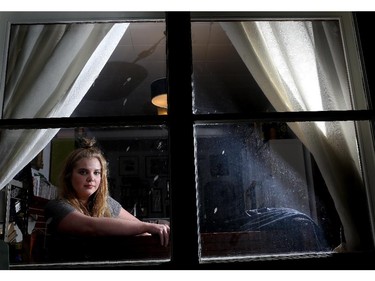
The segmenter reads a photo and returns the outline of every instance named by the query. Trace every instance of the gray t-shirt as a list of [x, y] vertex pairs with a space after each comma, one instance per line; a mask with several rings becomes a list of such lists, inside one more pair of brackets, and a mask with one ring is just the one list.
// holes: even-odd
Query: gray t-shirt
[[[47, 221], [49, 225], [49, 230], [55, 230], [59, 222], [67, 215], [75, 210], [75, 208], [67, 202], [63, 200], [59, 199], [54, 199], [56, 200], [51, 200], [46, 204], [45, 209], [45, 213]], [[121, 206], [116, 200], [111, 197], [108, 197], [107, 202], [110, 212], [112, 217], [118, 217], [120, 213]]]

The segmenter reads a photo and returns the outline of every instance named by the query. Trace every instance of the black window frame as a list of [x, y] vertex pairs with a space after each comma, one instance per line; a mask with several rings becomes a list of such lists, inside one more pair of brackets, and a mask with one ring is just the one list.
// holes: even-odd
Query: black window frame
[[[167, 116], [146, 116], [108, 117], [93, 118], [89, 117], [68, 118], [32, 119], [0, 119], [0, 129], [43, 128], [54, 128], [115, 126], [158, 125], [167, 125], [169, 129], [169, 151], [171, 191], [171, 232], [172, 245], [171, 261], [159, 264], [128, 264], [84, 265], [85, 269], [121, 268], [168, 269], [318, 269], [370, 269], [375, 267], [374, 260], [375, 256], [374, 252], [338, 254], [323, 257], [307, 256], [300, 258], [287, 258], [277, 257], [266, 259], [257, 259], [203, 264], [199, 263], [195, 179], [193, 124], [197, 122], [226, 122], [230, 121], [241, 122], [262, 120], [263, 121], [319, 121], [370, 120], [372, 129], [375, 115], [371, 104], [369, 110], [315, 112], [280, 112], [237, 114], [223, 114], [195, 115], [192, 111], [192, 75], [191, 12], [165, 12], [167, 43], [167, 71], [169, 95], [168, 100], [169, 107]], [[373, 13], [357, 12], [354, 13], [362, 51], [362, 61], [367, 77], [372, 77], [374, 61], [371, 54], [375, 44], [371, 40], [371, 28]], [[62, 268], [66, 269], [83, 267], [76, 264], [54, 264], [41, 266], [35, 265], [24, 266], [28, 269], [55, 269]], [[369, 99], [373, 101], [374, 79], [366, 79], [365, 83]], [[23, 269], [21, 264], [13, 269]]]

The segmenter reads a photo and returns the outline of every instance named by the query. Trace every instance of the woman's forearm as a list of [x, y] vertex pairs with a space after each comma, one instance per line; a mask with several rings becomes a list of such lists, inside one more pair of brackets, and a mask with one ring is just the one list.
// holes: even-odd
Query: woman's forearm
[[132, 219], [101, 217], [90, 217], [75, 211], [69, 214], [59, 223], [58, 230], [61, 232], [77, 235], [88, 236], [109, 236], [113, 235], [118, 236], [133, 236], [148, 233], [160, 236], [160, 245], [168, 245], [169, 241], [170, 229], [168, 225], [164, 224], [154, 224]]
[[89, 234], [96, 236], [119, 235], [137, 235], [148, 232], [152, 233], [152, 224], [137, 220], [129, 220], [117, 218], [111, 218], [103, 217], [101, 218], [90, 218], [89, 229]]

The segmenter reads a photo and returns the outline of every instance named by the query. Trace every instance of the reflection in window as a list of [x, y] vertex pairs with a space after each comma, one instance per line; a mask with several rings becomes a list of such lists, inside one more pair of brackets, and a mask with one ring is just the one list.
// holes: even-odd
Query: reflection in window
[[[341, 243], [342, 225], [337, 212], [333, 207], [333, 202], [318, 166], [313, 156], [296, 136], [286, 123], [274, 122], [258, 122], [246, 124], [227, 124], [195, 125], [197, 168], [197, 184], [201, 249], [201, 258], [284, 253], [326, 252], [332, 250]], [[330, 127], [333, 122], [327, 122]]]

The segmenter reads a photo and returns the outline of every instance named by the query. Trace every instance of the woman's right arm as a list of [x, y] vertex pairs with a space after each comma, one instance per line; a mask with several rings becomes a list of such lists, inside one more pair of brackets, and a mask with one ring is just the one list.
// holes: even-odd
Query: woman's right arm
[[77, 211], [73, 211], [64, 217], [58, 224], [57, 229], [60, 232], [77, 235], [100, 236], [108, 236], [112, 235], [121, 236], [133, 236], [148, 233], [158, 235], [162, 246], [168, 246], [169, 242], [170, 230], [169, 226], [165, 224], [159, 224], [149, 223], [137, 220], [124, 219], [120, 218], [102, 217], [91, 217], [83, 214]]

